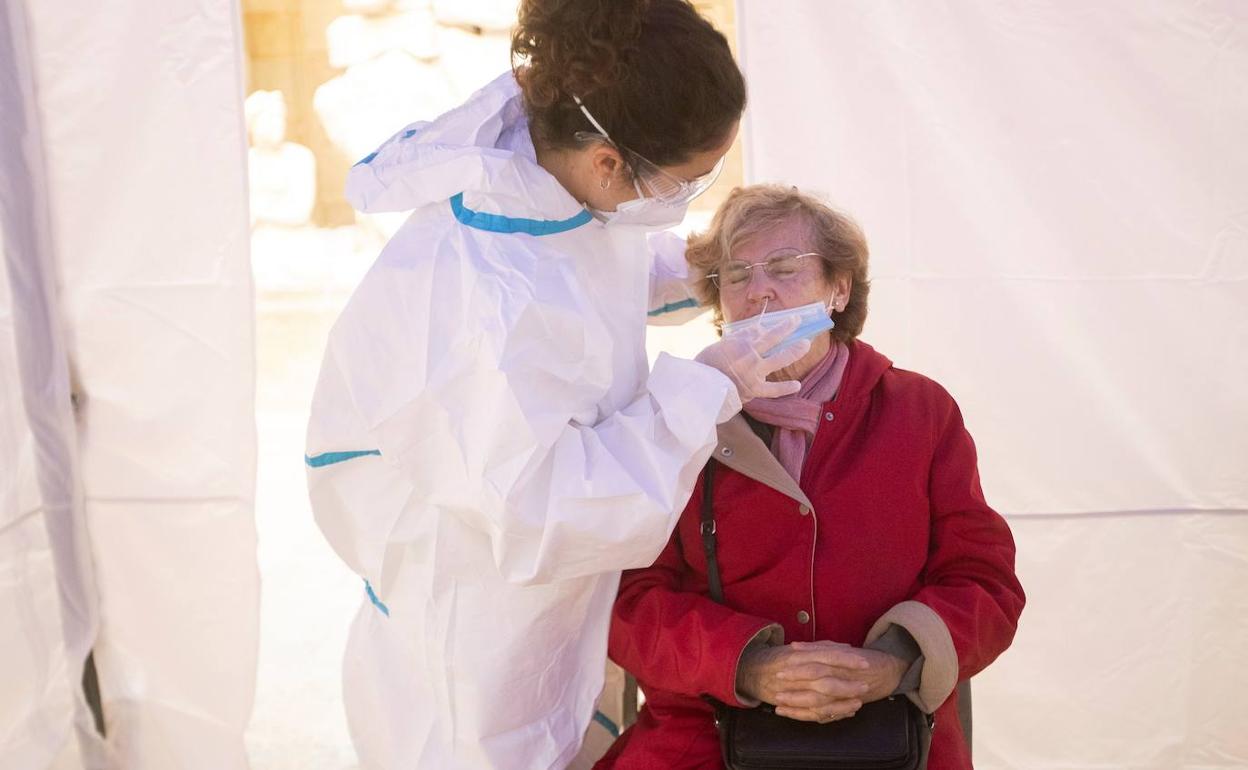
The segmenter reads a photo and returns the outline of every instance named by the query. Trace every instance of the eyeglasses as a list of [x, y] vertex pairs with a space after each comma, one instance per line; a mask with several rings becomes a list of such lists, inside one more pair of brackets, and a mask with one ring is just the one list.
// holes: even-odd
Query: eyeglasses
[[588, 110], [580, 98], [574, 94], [573, 99], [581, 111], [598, 133], [579, 131], [573, 135], [579, 141], [592, 140], [605, 141], [620, 151], [633, 174], [635, 187], [639, 196], [654, 198], [665, 204], [675, 206], [687, 204], [711, 186], [722, 171], [724, 160], [723, 155], [710, 171], [693, 179], [683, 179], [668, 172], [643, 156], [616, 143]]
[[768, 277], [778, 282], [786, 282], [793, 279], [803, 272], [808, 264], [813, 264], [810, 258], [823, 259], [822, 255], [812, 252], [800, 253], [797, 249], [785, 248], [770, 252], [763, 261], [751, 263], [740, 260], [731, 260], [722, 264], [717, 271], [707, 275], [722, 292], [734, 292], [744, 290], [750, 281], [751, 271], [760, 266]]

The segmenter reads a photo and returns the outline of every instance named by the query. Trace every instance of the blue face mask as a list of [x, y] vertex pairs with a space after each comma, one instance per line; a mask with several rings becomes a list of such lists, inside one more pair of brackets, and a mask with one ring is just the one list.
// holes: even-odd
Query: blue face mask
[[769, 357], [804, 339], [810, 339], [835, 327], [835, 323], [829, 316], [828, 306], [820, 302], [815, 302], [803, 306], [770, 312], [765, 311], [756, 316], [723, 325], [723, 332], [726, 337], [757, 325], [765, 329], [770, 328], [794, 316], [800, 319], [799, 326], [783, 340], [765, 353], [763, 357]]

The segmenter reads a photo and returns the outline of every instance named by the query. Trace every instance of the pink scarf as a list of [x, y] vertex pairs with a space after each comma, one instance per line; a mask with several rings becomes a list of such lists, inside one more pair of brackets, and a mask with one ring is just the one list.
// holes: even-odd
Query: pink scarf
[[799, 393], [779, 398], [756, 398], [746, 403], [743, 410], [754, 418], [775, 428], [771, 446], [771, 451], [793, 478], [799, 482], [806, 453], [822, 418], [822, 405], [837, 395], [849, 358], [848, 348], [842, 343], [834, 341], [828, 353], [801, 381], [802, 385]]

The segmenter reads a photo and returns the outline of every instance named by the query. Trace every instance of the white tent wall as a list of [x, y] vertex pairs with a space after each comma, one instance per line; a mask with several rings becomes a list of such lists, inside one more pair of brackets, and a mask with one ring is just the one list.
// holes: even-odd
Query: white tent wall
[[83, 664], [98, 631], [98, 602], [80, 487], [68, 362], [56, 303], [40, 117], [35, 101], [27, 18], [21, 5], [0, 5], [0, 683], [0, 767], [70, 770], [103, 767], [103, 748], [82, 692]]
[[1009, 517], [1019, 545], [1019, 571], [1030, 598], [1014, 647], [974, 683], [976, 766], [991, 768], [1242, 767], [1248, 764], [1248, 740], [1238, 696], [1248, 684], [1241, 656], [1248, 643], [1248, 398], [1248, 4], [1118, 0], [1086, 4], [1052, 0], [1025, 3], [739, 0], [737, 26], [750, 95], [745, 135], [747, 180], [784, 182], [818, 193], [859, 220], [872, 246], [872, 309], [864, 337], [903, 366], [935, 377], [957, 397], [978, 443], [988, 499]]
[[[101, 4], [7, 0], [6, 14], [24, 13], [29, 47], [22, 66], [39, 126], [50, 249], [57, 273], [56, 314], [62, 325], [76, 400], [79, 479], [99, 595], [100, 630], [94, 646], [107, 729], [110, 768], [246, 768], [242, 736], [253, 700], [258, 627], [258, 581], [253, 504], [255, 463], [253, 300], [249, 266], [239, 9], [233, 0], [126, 1]], [[21, 647], [46, 626], [23, 623], [23, 638], [4, 639], [0, 666], [20, 665]], [[22, 424], [6, 420], [2, 440], [22, 451]], [[31, 582], [47, 580], [47, 565], [29, 569]], [[17, 166], [7, 161], [21, 149], [5, 141], [6, 172]], [[0, 124], [13, 114], [6, 94]], [[55, 682], [55, 671], [43, 671], [39, 683]], [[0, 707], [9, 708], [8, 678]], [[67, 728], [49, 717], [47, 730]], [[20, 202], [7, 199], [6, 216]], [[33, 595], [46, 598], [44, 581]]]
[[100, 747], [90, 740], [93, 727], [77, 686], [82, 676], [82, 661], [95, 630], [89, 610], [85, 615], [71, 610], [83, 596], [83, 586], [58, 580], [57, 558], [48, 532], [58, 529], [48, 519], [73, 515], [70, 509], [45, 505], [35, 458], [40, 453], [24, 402], [17, 342], [19, 332], [29, 331], [17, 317], [7, 272], [0, 264], [0, 655], [0, 767], [78, 770], [88, 766], [79, 748]]

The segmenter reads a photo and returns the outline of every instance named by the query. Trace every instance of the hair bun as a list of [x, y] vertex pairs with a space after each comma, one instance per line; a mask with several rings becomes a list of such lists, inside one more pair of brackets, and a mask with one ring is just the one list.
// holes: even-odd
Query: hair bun
[[518, 22], [512, 37], [513, 65], [526, 64], [521, 84], [529, 104], [537, 108], [549, 106], [573, 94], [583, 96], [608, 87], [621, 79], [636, 54], [650, 0], [523, 0], [519, 8]]
[[579, 147], [578, 132], [595, 130], [571, 97], [582, 97], [594, 116], [616, 143], [661, 166], [685, 162], [695, 152], [721, 147], [736, 127], [745, 105], [745, 83], [725, 37], [686, 0], [523, 0], [512, 42], [513, 68], [524, 99], [531, 134], [538, 147], [571, 149]]

